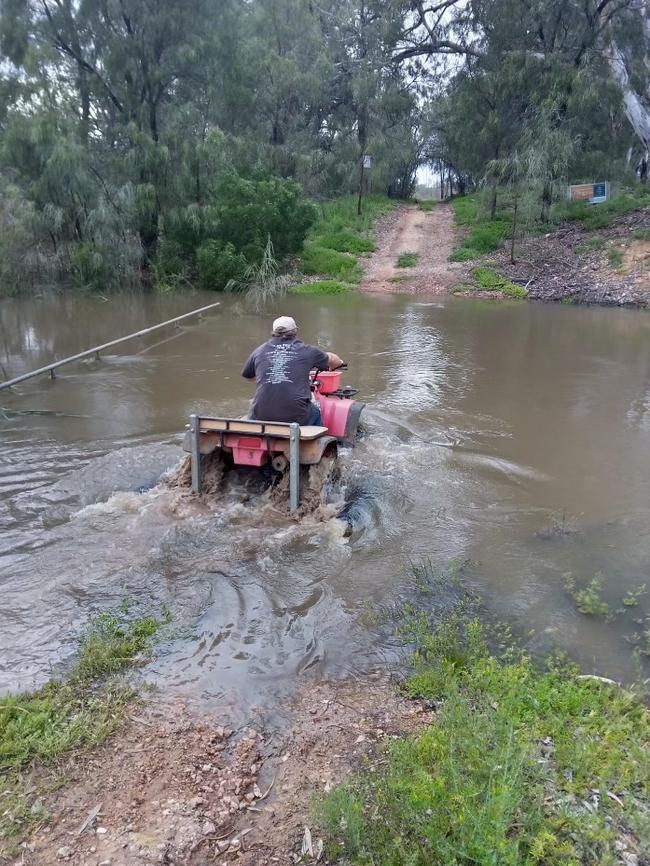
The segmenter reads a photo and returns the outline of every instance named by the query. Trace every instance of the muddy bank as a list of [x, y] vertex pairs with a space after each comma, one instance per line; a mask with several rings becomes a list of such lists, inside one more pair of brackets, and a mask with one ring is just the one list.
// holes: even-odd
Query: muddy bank
[[[509, 249], [505, 248], [487, 257], [509, 280], [528, 289], [528, 299], [581, 304], [595, 304], [645, 309], [650, 301], [650, 207], [623, 216], [606, 229], [587, 231], [578, 223], [567, 223], [553, 233], [527, 239], [518, 245], [517, 261], [514, 265], [510, 262]], [[473, 261], [471, 267], [484, 262]], [[465, 276], [469, 276], [471, 268], [466, 269]]]
[[[262, 863], [327, 862], [311, 812], [314, 795], [322, 794], [360, 767], [379, 763], [378, 746], [387, 738], [414, 732], [431, 720], [430, 712], [419, 703], [400, 696], [389, 676], [374, 673], [364, 678], [314, 684], [286, 709], [288, 722], [281, 732], [265, 729], [264, 723], [234, 733], [212, 716], [197, 715], [184, 703], [162, 706], [153, 702], [135, 711], [128, 726], [104, 746], [59, 768], [49, 781], [51, 787], [66, 786], [40, 799], [47, 818], [11, 862], [37, 866], [148, 866], [160, 863], [182, 866], [212, 862], [258, 866]], [[310, 827], [311, 845], [305, 838], [305, 827]], [[308, 851], [301, 860], [303, 843]]]

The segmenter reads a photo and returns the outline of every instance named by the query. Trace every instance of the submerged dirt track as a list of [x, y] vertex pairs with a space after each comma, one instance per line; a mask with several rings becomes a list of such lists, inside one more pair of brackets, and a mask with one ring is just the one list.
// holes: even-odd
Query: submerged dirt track
[[[397, 293], [439, 295], [445, 295], [457, 280], [453, 267], [447, 262], [453, 247], [454, 230], [452, 206], [448, 204], [440, 204], [427, 213], [411, 206], [401, 206], [381, 220], [377, 235], [377, 249], [366, 262], [360, 287], [361, 291], [369, 293]], [[399, 255], [406, 252], [418, 253], [418, 264], [412, 268], [398, 268], [396, 265]]]

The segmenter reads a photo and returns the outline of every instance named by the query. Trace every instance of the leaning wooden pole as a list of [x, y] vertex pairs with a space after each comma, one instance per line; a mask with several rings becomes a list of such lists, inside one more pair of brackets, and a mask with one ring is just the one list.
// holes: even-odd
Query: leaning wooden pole
[[169, 325], [174, 324], [194, 316], [199, 315], [220, 305], [219, 301], [174, 318], [117, 339], [89, 349], [77, 354], [13, 378], [0, 384], [0, 390], [8, 389], [17, 384], [48, 372], [51, 378], [55, 379], [55, 370], [65, 365], [94, 355], [98, 360], [101, 352], [134, 338], [146, 335]]

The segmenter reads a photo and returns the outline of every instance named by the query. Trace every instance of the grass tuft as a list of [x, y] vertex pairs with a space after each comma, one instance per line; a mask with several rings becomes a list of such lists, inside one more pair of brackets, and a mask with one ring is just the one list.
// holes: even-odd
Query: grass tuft
[[396, 263], [396, 267], [401, 268], [411, 268], [416, 266], [419, 258], [419, 254], [415, 252], [408, 251], [399, 255]]
[[611, 247], [608, 252], [608, 259], [610, 266], [616, 269], [620, 269], [623, 264], [623, 254], [622, 250], [617, 247]]
[[435, 208], [437, 204], [434, 200], [425, 200], [423, 201], [419, 201], [418, 204], [419, 210], [426, 213], [432, 212]]

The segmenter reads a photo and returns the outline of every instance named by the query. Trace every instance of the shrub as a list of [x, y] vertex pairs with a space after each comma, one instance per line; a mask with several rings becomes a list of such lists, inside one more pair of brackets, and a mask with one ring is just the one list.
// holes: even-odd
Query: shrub
[[71, 249], [71, 260], [73, 280], [78, 287], [94, 290], [101, 290], [105, 284], [105, 273], [104, 260], [101, 253], [91, 241], [78, 244]]
[[247, 267], [247, 259], [242, 253], [238, 253], [232, 243], [224, 243], [219, 240], [208, 240], [197, 250], [197, 259], [199, 278], [202, 287], [209, 290], [223, 290], [230, 281], [241, 279]]
[[255, 180], [245, 179], [235, 174], [229, 174], [217, 185], [214, 196], [219, 239], [232, 244], [237, 251], [245, 252], [248, 261], [255, 261], [252, 254], [258, 250], [256, 261], [260, 261], [269, 235], [276, 255], [279, 260], [300, 250], [309, 229], [316, 222], [318, 214], [316, 206], [304, 198], [301, 187], [294, 181], [276, 177]]

